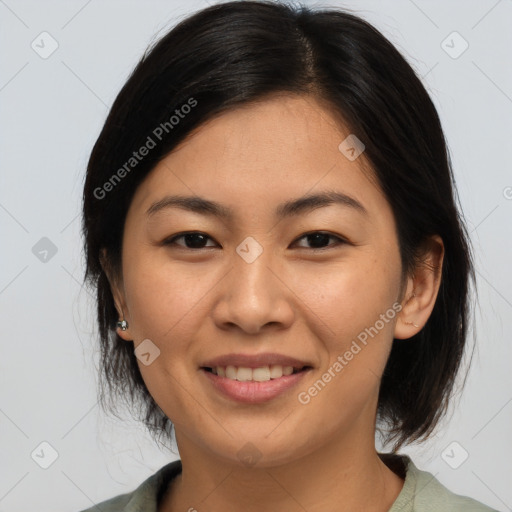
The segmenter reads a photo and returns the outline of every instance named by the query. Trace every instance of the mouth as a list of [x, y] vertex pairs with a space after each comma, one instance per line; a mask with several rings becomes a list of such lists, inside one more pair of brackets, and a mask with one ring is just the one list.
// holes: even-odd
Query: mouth
[[301, 360], [285, 354], [262, 352], [256, 354], [236, 353], [225, 354], [202, 362], [198, 369], [202, 377], [201, 381], [209, 390], [214, 390], [224, 397], [239, 403], [252, 404], [261, 404], [282, 397], [290, 396], [291, 390], [299, 385], [314, 368], [311, 361]]
[[307, 365], [298, 367], [274, 365], [252, 368], [242, 366], [238, 367], [229, 365], [225, 366], [210, 366], [200, 367], [200, 372], [204, 377], [203, 383], [223, 397], [235, 402], [252, 405], [269, 402], [283, 395], [290, 397], [290, 395], [286, 395], [302, 381], [314, 367]]
[[201, 369], [207, 372], [227, 379], [245, 382], [251, 381], [258, 382], [264, 382], [304, 372], [313, 368], [307, 365], [301, 366], [286, 366], [277, 364], [275, 365], [266, 365], [254, 368], [233, 365], [209, 367], [201, 367]]

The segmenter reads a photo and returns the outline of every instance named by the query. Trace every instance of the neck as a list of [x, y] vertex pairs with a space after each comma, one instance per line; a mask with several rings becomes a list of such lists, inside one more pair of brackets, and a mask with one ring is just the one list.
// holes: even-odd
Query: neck
[[265, 510], [279, 510], [283, 512], [294, 512], [301, 510], [316, 512], [334, 510], [341, 512], [360, 510], [367, 512], [388, 512], [402, 488], [404, 481], [383, 463], [375, 449], [374, 442], [365, 444], [358, 440], [337, 439], [306, 455], [285, 464], [262, 467], [254, 466], [248, 467], [236, 462], [224, 459], [200, 449], [177, 432], [176, 436], [182, 462], [182, 472], [171, 484], [160, 508], [160, 512], [175, 512], [181, 510], [207, 510], [211, 512], [240, 509], [249, 512]]

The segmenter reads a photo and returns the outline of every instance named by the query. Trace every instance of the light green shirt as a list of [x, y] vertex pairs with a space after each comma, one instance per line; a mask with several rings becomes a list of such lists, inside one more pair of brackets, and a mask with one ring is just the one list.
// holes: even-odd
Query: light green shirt
[[[405, 470], [405, 480], [402, 490], [388, 512], [499, 512], [471, 498], [454, 494], [445, 487], [430, 473], [418, 469], [407, 455], [398, 455], [378, 454], [382, 457], [389, 457], [394, 460], [394, 465], [403, 464], [401, 473]], [[177, 460], [166, 465], [143, 482], [132, 492], [119, 495], [80, 512], [158, 512], [158, 505], [169, 484], [182, 470], [181, 461]]]

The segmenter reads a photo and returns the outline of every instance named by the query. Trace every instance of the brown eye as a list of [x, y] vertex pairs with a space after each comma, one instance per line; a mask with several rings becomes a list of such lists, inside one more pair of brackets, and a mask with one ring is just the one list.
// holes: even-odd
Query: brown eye
[[[312, 244], [313, 247], [309, 247], [315, 250], [320, 250], [327, 249], [331, 247], [335, 247], [340, 245], [346, 243], [343, 239], [335, 235], [324, 232], [318, 231], [314, 232], [308, 233], [299, 238], [298, 240], [306, 239], [309, 244]], [[337, 243], [328, 245], [329, 239], [333, 239]]]
[[[164, 242], [164, 245], [177, 245], [185, 248], [186, 249], [201, 249], [207, 247], [205, 244], [207, 240], [212, 240], [209, 236], [203, 233], [199, 232], [187, 232], [172, 237]], [[184, 247], [182, 243], [175, 242], [180, 239], [183, 239], [185, 243]]]

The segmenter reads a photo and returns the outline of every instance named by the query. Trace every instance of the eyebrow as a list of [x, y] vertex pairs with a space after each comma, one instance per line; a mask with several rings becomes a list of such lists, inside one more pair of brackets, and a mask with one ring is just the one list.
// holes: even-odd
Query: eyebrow
[[[275, 216], [281, 219], [304, 214], [319, 208], [335, 204], [350, 208], [366, 216], [368, 212], [364, 206], [354, 198], [341, 192], [333, 191], [326, 191], [308, 195], [292, 200], [279, 204], [275, 211]], [[197, 196], [168, 195], [162, 199], [152, 204], [146, 212], [147, 216], [151, 216], [160, 211], [167, 208], [178, 208], [204, 215], [214, 216], [222, 219], [229, 220], [233, 218], [234, 212], [228, 207], [219, 203]]]

